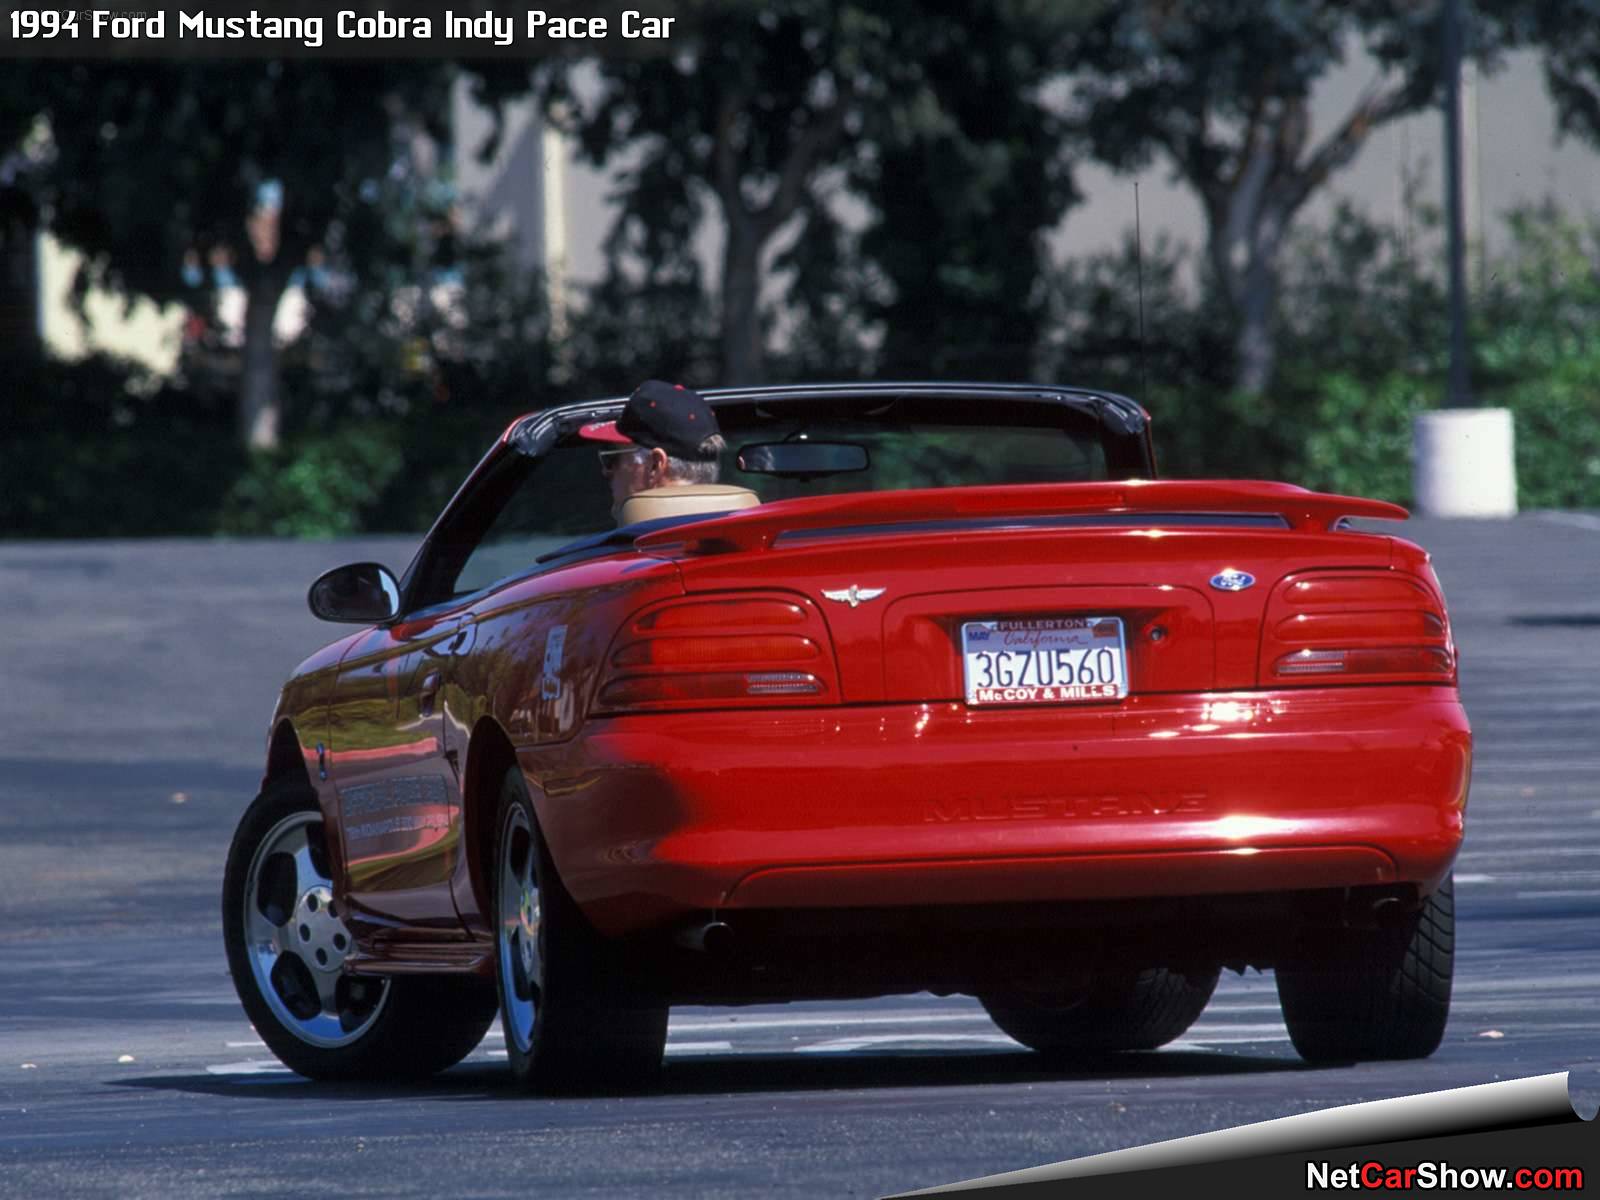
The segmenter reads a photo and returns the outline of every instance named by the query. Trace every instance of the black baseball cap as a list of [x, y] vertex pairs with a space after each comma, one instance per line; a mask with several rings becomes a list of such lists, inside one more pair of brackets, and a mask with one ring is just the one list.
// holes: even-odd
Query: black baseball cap
[[674, 457], [693, 461], [702, 459], [701, 445], [706, 439], [719, 434], [715, 413], [697, 392], [683, 385], [651, 379], [635, 388], [618, 420], [585, 425], [579, 430], [580, 436], [590, 440], [663, 449]]

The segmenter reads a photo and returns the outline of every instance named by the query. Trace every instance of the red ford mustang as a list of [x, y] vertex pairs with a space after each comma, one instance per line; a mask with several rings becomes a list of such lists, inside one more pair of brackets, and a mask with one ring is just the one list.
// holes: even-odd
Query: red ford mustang
[[1403, 519], [1403, 508], [1272, 483], [1156, 481], [1146, 413], [1126, 398], [1067, 388], [954, 384], [745, 388], [707, 393], [729, 443], [721, 484], [659, 489], [629, 499], [617, 526], [584, 424], [617, 416], [620, 398], [547, 410], [515, 421], [458, 491], [400, 580], [375, 563], [330, 570], [309, 593], [318, 616], [363, 626], [300, 665], [273, 715], [263, 792], [243, 815], [227, 863], [222, 911], [231, 975], [256, 1030], [290, 1068], [317, 1078], [428, 1074], [460, 1060], [499, 1012], [514, 1075], [549, 1090], [637, 1081], [661, 1062], [669, 1005], [855, 997], [924, 990], [975, 994], [1005, 1033], [1054, 1057], [1155, 1047], [1180, 1035], [1201, 1013], [1222, 969], [1273, 968], [1293, 1044], [1313, 1062], [1425, 1056], [1439, 1045], [1448, 1012], [1454, 935], [1450, 872], [1462, 835], [1472, 752], [1445, 603], [1425, 552], [1402, 539], [1353, 530], [1346, 517]]

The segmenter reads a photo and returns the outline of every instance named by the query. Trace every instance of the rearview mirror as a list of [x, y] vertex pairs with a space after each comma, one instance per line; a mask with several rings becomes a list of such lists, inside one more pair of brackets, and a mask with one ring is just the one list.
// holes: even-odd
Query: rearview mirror
[[400, 601], [398, 584], [391, 572], [380, 564], [368, 562], [338, 567], [323, 574], [311, 586], [308, 593], [308, 604], [314, 616], [327, 621], [372, 624], [388, 621], [398, 614]]
[[784, 442], [751, 444], [740, 448], [737, 457], [737, 465], [741, 471], [788, 477], [809, 477], [866, 470], [871, 463], [865, 446], [853, 443], [794, 440]]

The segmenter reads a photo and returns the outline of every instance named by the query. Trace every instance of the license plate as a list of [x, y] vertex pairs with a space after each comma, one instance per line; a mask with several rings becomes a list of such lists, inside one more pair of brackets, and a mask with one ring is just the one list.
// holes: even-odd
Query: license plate
[[964, 622], [961, 627], [966, 702], [970, 705], [1018, 705], [1106, 701], [1123, 698], [1128, 692], [1124, 628], [1121, 618], [1092, 616]]

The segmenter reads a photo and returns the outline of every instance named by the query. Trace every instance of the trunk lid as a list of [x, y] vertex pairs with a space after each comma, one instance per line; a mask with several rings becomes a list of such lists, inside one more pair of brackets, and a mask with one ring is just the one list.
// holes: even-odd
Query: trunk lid
[[[639, 547], [677, 558], [689, 593], [772, 589], [803, 594], [822, 612], [836, 653], [842, 697], [847, 703], [960, 701], [966, 696], [962, 628], [968, 622], [1050, 623], [1113, 618], [1121, 622], [1128, 695], [1255, 687], [1265, 607], [1278, 582], [1292, 573], [1325, 568], [1387, 570], [1392, 554], [1389, 538], [1337, 529], [1344, 516], [1404, 518], [1399, 507], [1269, 483], [1196, 483], [1184, 481], [971, 488], [826, 497], [773, 504], [639, 538]], [[1239, 574], [1253, 576], [1253, 583], [1230, 591]]]

